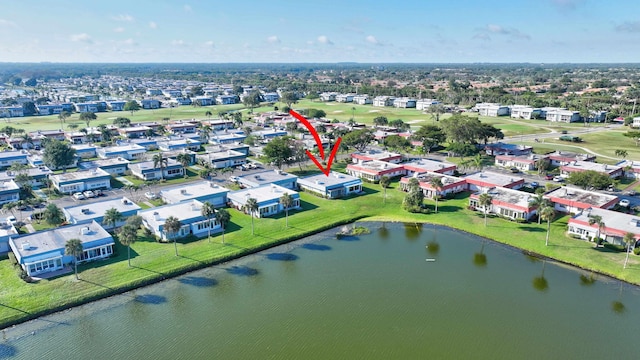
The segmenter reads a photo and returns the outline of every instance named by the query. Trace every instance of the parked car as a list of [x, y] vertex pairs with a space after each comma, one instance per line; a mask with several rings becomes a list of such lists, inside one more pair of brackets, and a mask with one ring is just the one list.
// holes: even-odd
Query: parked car
[[6, 218], [6, 222], [8, 225], [12, 225], [16, 224], [17, 220], [18, 219], [14, 218], [16, 217], [11, 215]]
[[624, 207], [629, 207], [630, 203], [630, 201], [626, 199], [623, 199], [618, 202], [618, 204], [619, 206]]
[[89, 190], [85, 191], [84, 190], [83, 195], [87, 198], [92, 198], [96, 197], [95, 193], [93, 191]]
[[98, 189], [97, 190], [93, 190], [94, 193], [96, 197], [102, 196], [105, 195], [102, 190]]
[[555, 176], [554, 178], [553, 176], [553, 181], [558, 182], [563, 182], [564, 180], [564, 178], [560, 176]]
[[82, 200], [86, 199], [86, 198], [83, 193], [79, 192], [77, 192], [72, 195], [72, 197], [76, 200]]
[[539, 185], [539, 183], [534, 181], [535, 182], [531, 182], [530, 185], [532, 188], [537, 188]]
[[625, 191], [625, 195], [632, 196], [636, 196], [637, 194], [638, 193], [634, 190], [630, 190], [626, 192]]
[[545, 177], [543, 177], [547, 180], [551, 180], [555, 177], [553, 175], [549, 174], [545, 174]]
[[513, 168], [510, 168], [510, 171], [513, 173], [518, 173], [521, 171], [517, 168], [515, 167], [511, 167]]
[[234, 176], [230, 176], [228, 180], [231, 182], [236, 183], [237, 183], [239, 179], [237, 178], [239, 177]]
[[144, 194], [146, 198], [152, 200], [157, 198], [157, 195], [153, 192], [147, 192]]

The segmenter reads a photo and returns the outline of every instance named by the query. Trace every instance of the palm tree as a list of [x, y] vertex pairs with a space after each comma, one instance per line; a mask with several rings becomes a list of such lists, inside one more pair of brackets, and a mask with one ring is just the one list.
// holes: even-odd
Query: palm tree
[[620, 149], [616, 149], [614, 153], [617, 156], [619, 156], [623, 158], [623, 160], [628, 156], [628, 152], [626, 150]]
[[[549, 200], [543, 197], [543, 194], [538, 194], [530, 200], [530, 206], [536, 208], [541, 209], [545, 207], [550, 206], [550, 204]], [[541, 216], [539, 212], [538, 217], [538, 224], [542, 223], [541, 222]]]
[[211, 126], [207, 125], [204, 125], [200, 130], [200, 136], [202, 141], [203, 139], [203, 143], [208, 143], [210, 138], [210, 133], [211, 135], [212, 130]]
[[210, 202], [206, 201], [205, 201], [201, 209], [201, 213], [207, 220], [209, 224], [208, 225], [208, 238], [209, 244], [211, 241], [210, 237], [211, 231], [211, 220], [215, 215], [215, 208]]
[[154, 155], [152, 159], [154, 168], [159, 168], [161, 172], [161, 179], [164, 179], [164, 168], [166, 168], [168, 164], [168, 159], [164, 157], [162, 153], [158, 153]]
[[105, 211], [102, 222], [105, 226], [115, 228], [116, 224], [124, 219], [124, 216], [115, 208], [113, 207]]
[[597, 247], [601, 239], [600, 238], [602, 229], [606, 228], [605, 227], [605, 223], [600, 215], [594, 215], [589, 217], [589, 222], [588, 220], [589, 225], [593, 225], [596, 224], [598, 225], [598, 229], [596, 233], [596, 247]]
[[226, 225], [229, 223], [231, 215], [230, 214], [226, 209], [218, 209], [215, 214], [215, 216], [216, 220], [220, 223], [222, 230], [222, 242], [224, 245], [224, 237]]
[[286, 224], [285, 227], [288, 227], [288, 213], [289, 209], [293, 204], [293, 198], [290, 194], [286, 193], [280, 197], [280, 202], [283, 207], [284, 207], [285, 213]]
[[548, 246], [549, 237], [550, 229], [550, 222], [555, 216], [555, 211], [553, 207], [548, 205], [544, 205], [539, 211], [539, 219], [541, 218], [547, 221], [547, 229], [545, 242], [545, 246]]
[[128, 266], [131, 267], [130, 260], [130, 247], [137, 239], [137, 228], [132, 224], [126, 224], [120, 229], [119, 233], [118, 238], [121, 244], [127, 246], [128, 260]]
[[248, 198], [243, 208], [243, 210], [248, 213], [251, 217], [252, 231], [252, 236], [254, 233], [254, 222], [253, 217], [254, 219], [254, 213], [258, 211], [258, 204], [257, 199], [253, 198]]
[[481, 155], [480, 154], [476, 154], [476, 156], [472, 158], [472, 163], [473, 161], [474, 166], [477, 170], [482, 171], [483, 165], [483, 159]]
[[391, 179], [387, 176], [382, 176], [379, 181], [380, 186], [383, 188], [384, 192], [383, 202], [386, 203], [386, 191], [390, 184]]
[[185, 178], [186, 177], [188, 177], [186, 169], [191, 163], [191, 156], [185, 152], [186, 153], [181, 153], [176, 156], [176, 160], [182, 165]]
[[435, 213], [439, 212], [438, 211], [438, 193], [442, 188], [443, 186], [442, 177], [437, 177], [435, 176], [430, 178], [429, 182], [431, 186], [434, 190], [435, 210]]
[[210, 112], [209, 110], [205, 112], [205, 117], [206, 115], [209, 121], [212, 115], [213, 115], [211, 111]]
[[493, 200], [492, 196], [487, 193], [483, 193], [478, 197], [479, 205], [483, 207], [484, 217], [484, 222], [485, 228], [487, 225], [487, 214], [489, 206], [491, 206]]
[[59, 207], [52, 203], [49, 203], [46, 207], [43, 213], [43, 218], [47, 224], [52, 225], [59, 225], [66, 219], [62, 211]]
[[76, 280], [79, 280], [77, 269], [77, 265], [78, 257], [82, 255], [83, 251], [83, 245], [80, 239], [75, 238], [73, 239], [69, 239], [65, 244], [65, 254], [68, 255], [73, 256]]
[[178, 256], [177, 245], [177, 233], [181, 230], [182, 224], [179, 219], [173, 216], [169, 216], [165, 221], [164, 228], [167, 238], [173, 237], [175, 251], [175, 255]]
[[627, 245], [627, 252], [623, 268], [627, 269], [626, 268], [629, 256], [629, 254], [632, 250], [632, 246], [634, 245], [636, 240], [635, 238], [635, 234], [630, 232], [628, 232], [624, 234], [623, 240]]

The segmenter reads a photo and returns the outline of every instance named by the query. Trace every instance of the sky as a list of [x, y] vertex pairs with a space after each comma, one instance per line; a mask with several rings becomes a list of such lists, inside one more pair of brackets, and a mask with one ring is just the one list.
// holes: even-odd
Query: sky
[[0, 62], [79, 62], [138, 63], [142, 62], [215, 63], [273, 63], [353, 62], [372, 63], [473, 63], [480, 62], [503, 63], [523, 62], [536, 63], [585, 63], [596, 62], [619, 63], [640, 62], [640, 0], [406, 0], [398, 1], [324, 0], [243, 0], [239, 1], [193, 0], [184, 1], [148, 0], [75, 1], [71, 0], [0, 0]]

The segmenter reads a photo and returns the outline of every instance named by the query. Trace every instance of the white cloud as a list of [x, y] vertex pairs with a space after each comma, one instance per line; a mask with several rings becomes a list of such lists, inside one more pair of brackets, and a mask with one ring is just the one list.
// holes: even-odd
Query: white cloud
[[125, 31], [126, 30], [122, 27], [117, 27], [112, 30], [117, 33], [121, 33]]
[[634, 33], [636, 32], [640, 32], [640, 21], [636, 21], [632, 22], [626, 22], [615, 27], [615, 30], [619, 32], [630, 32]]
[[112, 19], [116, 21], [129, 22], [133, 22], [134, 20], [134, 19], [131, 15], [125, 14], [120, 14], [116, 16], [113, 16]]
[[280, 39], [276, 36], [275, 35], [267, 37], [266, 41], [269, 43], [280, 43]]
[[91, 38], [88, 34], [84, 33], [80, 33], [82, 34], [75, 34], [71, 35], [71, 41], [76, 42], [80, 42], [91, 43], [93, 42]]
[[562, 9], [574, 10], [585, 2], [585, 0], [551, 0], [552, 3], [556, 6]]
[[189, 5], [184, 5], [184, 7], [183, 7], [185, 12], [191, 12], [192, 10], [191, 6]]
[[179, 39], [181, 40], [173, 40], [171, 41], [171, 45], [176, 46], [183, 46], [187, 44], [183, 41], [185, 40]]
[[0, 19], [0, 27], [14, 27], [17, 25], [13, 22], [5, 19]]
[[157, 28], [157, 24], [153, 21], [151, 21], [150, 23], [149, 21], [149, 26], [151, 29], [155, 29]]
[[317, 40], [319, 43], [331, 45], [334, 43], [326, 36], [324, 35], [320, 35], [322, 36], [318, 36]]
[[521, 32], [517, 29], [513, 28], [505, 28], [499, 25], [492, 24], [488, 24], [490, 25], [487, 25], [486, 30], [492, 33], [503, 35], [507, 35], [515, 38], [524, 39], [530, 40], [531, 38], [529, 35]]
[[206, 41], [205, 43], [204, 41], [204, 45], [208, 47], [213, 47], [215, 46], [213, 41]]
[[312, 45], [313, 43], [313, 41], [309, 40], [306, 42], [308, 45]]
[[128, 45], [137, 45], [137, 42], [131, 38], [125, 40], [124, 39], [123, 44]]
[[371, 35], [368, 36], [364, 39], [369, 43], [377, 45], [381, 45], [381, 44], [377, 39], [375, 36]]

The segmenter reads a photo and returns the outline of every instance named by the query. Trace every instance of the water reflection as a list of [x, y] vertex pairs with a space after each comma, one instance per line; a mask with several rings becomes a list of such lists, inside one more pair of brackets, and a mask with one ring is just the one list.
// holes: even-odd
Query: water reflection
[[625, 306], [622, 302], [622, 297], [623, 285], [624, 285], [621, 281], [618, 295], [618, 299], [613, 301], [611, 305], [612, 310], [614, 313], [621, 314], [625, 312], [626, 311], [626, 307]]
[[420, 223], [404, 223], [405, 237], [410, 241], [414, 241], [420, 237], [422, 229], [422, 224]]
[[327, 251], [331, 250], [331, 247], [327, 245], [318, 244], [312, 243], [308, 243], [303, 245], [302, 244], [302, 248], [309, 250], [323, 251]]
[[268, 260], [283, 261], [288, 261], [286, 262], [298, 260], [299, 257], [297, 255], [290, 253], [271, 253], [266, 256]]
[[167, 302], [167, 298], [163, 296], [150, 294], [145, 294], [147, 295], [138, 295], [135, 297], [135, 301], [143, 304], [147, 304], [158, 305]]
[[378, 235], [379, 235], [381, 239], [386, 240], [389, 238], [389, 230], [386, 226], [386, 224], [387, 223], [383, 222], [381, 227], [378, 230]]
[[195, 276], [188, 276], [177, 279], [180, 283], [194, 286], [199, 287], [211, 287], [217, 285], [218, 281], [212, 278], [211, 278]]
[[589, 286], [593, 285], [596, 281], [593, 272], [590, 272], [590, 273], [588, 276], [584, 274], [581, 274], [580, 277], [580, 284], [584, 286]]
[[259, 274], [259, 272], [257, 269], [249, 267], [250, 266], [233, 266], [224, 270], [229, 273], [234, 275], [243, 276], [254, 276]]
[[533, 283], [534, 290], [535, 289], [539, 291], [544, 292], [548, 289], [548, 282], [544, 275], [545, 268], [546, 262], [547, 261], [543, 260], [542, 271], [540, 276], [534, 278], [532, 283]]
[[487, 264], [487, 259], [486, 254], [484, 254], [485, 239], [484, 241], [483, 239], [481, 247], [480, 252], [474, 254], [473, 263], [478, 267], [485, 267]]
[[0, 344], [0, 359], [7, 359], [16, 356], [17, 352], [16, 348], [14, 346], [5, 344]]

